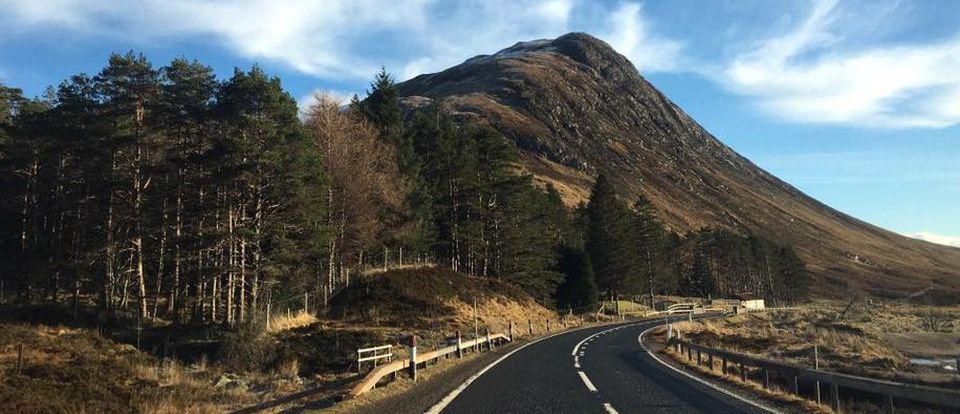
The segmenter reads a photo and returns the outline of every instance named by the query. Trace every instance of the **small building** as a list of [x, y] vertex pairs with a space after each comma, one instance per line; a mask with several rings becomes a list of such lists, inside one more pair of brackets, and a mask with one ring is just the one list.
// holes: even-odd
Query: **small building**
[[764, 298], [748, 293], [743, 294], [732, 295], [730, 298], [738, 301], [739, 303], [738, 307], [743, 309], [747, 311], [762, 310], [765, 308]]

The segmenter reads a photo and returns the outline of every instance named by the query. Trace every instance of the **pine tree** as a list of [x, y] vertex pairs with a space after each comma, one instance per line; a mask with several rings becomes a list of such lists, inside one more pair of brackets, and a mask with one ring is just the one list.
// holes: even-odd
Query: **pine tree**
[[602, 173], [596, 180], [587, 208], [587, 216], [589, 220], [586, 237], [586, 249], [591, 259], [599, 288], [606, 294], [629, 293], [639, 293], [643, 287], [642, 275], [639, 271], [641, 262], [637, 249], [633, 215], [618, 197], [611, 182]]
[[562, 246], [559, 252], [559, 257], [556, 269], [564, 275], [564, 279], [557, 289], [557, 304], [561, 309], [566, 308], [574, 309], [578, 313], [588, 313], [594, 310], [598, 302], [598, 291], [592, 267], [587, 253], [581, 248]]
[[395, 79], [387, 72], [385, 67], [380, 69], [370, 86], [367, 97], [359, 103], [360, 109], [366, 120], [373, 124], [379, 130], [381, 138], [395, 146], [397, 162], [401, 172], [410, 178], [416, 176], [419, 164], [411, 136], [405, 132], [404, 126], [403, 111], [400, 102], [400, 94]]

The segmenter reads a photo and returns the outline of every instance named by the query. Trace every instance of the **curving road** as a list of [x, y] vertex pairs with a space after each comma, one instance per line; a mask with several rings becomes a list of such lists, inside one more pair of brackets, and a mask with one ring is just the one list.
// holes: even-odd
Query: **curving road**
[[638, 343], [640, 333], [662, 322], [642, 322], [615, 326], [597, 327], [564, 333], [529, 345], [506, 357], [463, 388], [450, 395], [431, 410], [447, 414], [473, 413], [758, 413], [764, 411], [680, 374], [654, 360]]

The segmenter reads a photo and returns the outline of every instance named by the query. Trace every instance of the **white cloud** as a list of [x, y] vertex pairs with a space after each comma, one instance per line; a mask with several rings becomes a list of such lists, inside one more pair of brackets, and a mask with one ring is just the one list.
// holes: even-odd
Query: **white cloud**
[[313, 104], [317, 102], [317, 97], [321, 94], [325, 94], [336, 101], [341, 106], [349, 104], [350, 101], [354, 95], [360, 95], [359, 93], [355, 92], [332, 90], [319, 88], [313, 90], [309, 93], [302, 96], [297, 99], [298, 108], [301, 116], [305, 114]]
[[[718, 79], [736, 93], [754, 97], [762, 109], [786, 120], [807, 123], [834, 123], [873, 127], [918, 127], [939, 128], [960, 124], [960, 37], [927, 44], [873, 45], [856, 47], [844, 42], [844, 30], [855, 24], [842, 14], [836, 0], [816, 0], [808, 16], [788, 33], [759, 42], [734, 57]], [[880, 20], [889, 16], [875, 17]]]
[[22, 31], [50, 29], [70, 31], [84, 35], [116, 36], [133, 42], [148, 43], [163, 40], [189, 37], [218, 43], [241, 56], [284, 63], [303, 73], [338, 78], [369, 77], [380, 64], [376, 57], [363, 55], [353, 52], [368, 36], [381, 30], [400, 30], [424, 25], [430, 0], [415, 0], [400, 2], [368, 0], [328, 0], [324, 1], [292, 0], [279, 2], [268, 0], [249, 0], [235, 1], [147, 0], [136, 2], [105, 2], [93, 0], [59, 0], [49, 1], [17, 0], [0, 0], [0, 9], [6, 10], [0, 23], [13, 30]]
[[608, 25], [610, 31], [601, 36], [616, 50], [627, 57], [638, 69], [646, 73], [652, 72], [676, 70], [680, 67], [681, 53], [684, 47], [683, 43], [658, 36], [651, 30], [649, 22], [643, 14], [642, 6], [638, 3], [625, 3], [609, 14]]
[[[596, 4], [583, 0], [468, 0], [461, 2], [434, 0], [387, 1], [383, 0], [290, 0], [278, 2], [271, 0], [146, 0], [135, 2], [106, 2], [95, 0], [0, 0], [1, 37], [33, 31], [67, 32], [72, 35], [120, 38], [135, 47], [171, 40], [198, 39], [222, 46], [242, 57], [282, 63], [302, 73], [333, 79], [367, 80], [382, 64], [398, 73], [401, 80], [426, 72], [438, 71], [481, 53], [491, 53], [519, 41], [558, 36], [572, 30], [571, 18], [577, 8], [595, 8]], [[654, 36], [638, 5], [627, 4], [615, 9], [604, 9], [586, 26], [597, 27], [607, 21], [613, 26], [608, 40], [644, 70], [672, 69], [680, 44]]]
[[909, 234], [906, 236], [933, 243], [960, 248], [960, 237], [941, 235], [930, 232], [923, 231]]

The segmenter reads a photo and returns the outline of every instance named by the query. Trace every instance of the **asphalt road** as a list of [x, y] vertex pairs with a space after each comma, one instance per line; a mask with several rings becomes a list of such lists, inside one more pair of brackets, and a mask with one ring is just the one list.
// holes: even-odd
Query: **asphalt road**
[[[660, 364], [639, 346], [638, 335], [659, 322], [646, 322], [616, 326], [598, 327], [569, 332], [529, 345], [506, 358], [471, 383], [441, 411], [446, 414], [467, 413], [685, 413], [755, 413], [763, 411], [688, 378]], [[577, 355], [572, 354], [578, 343]]]

